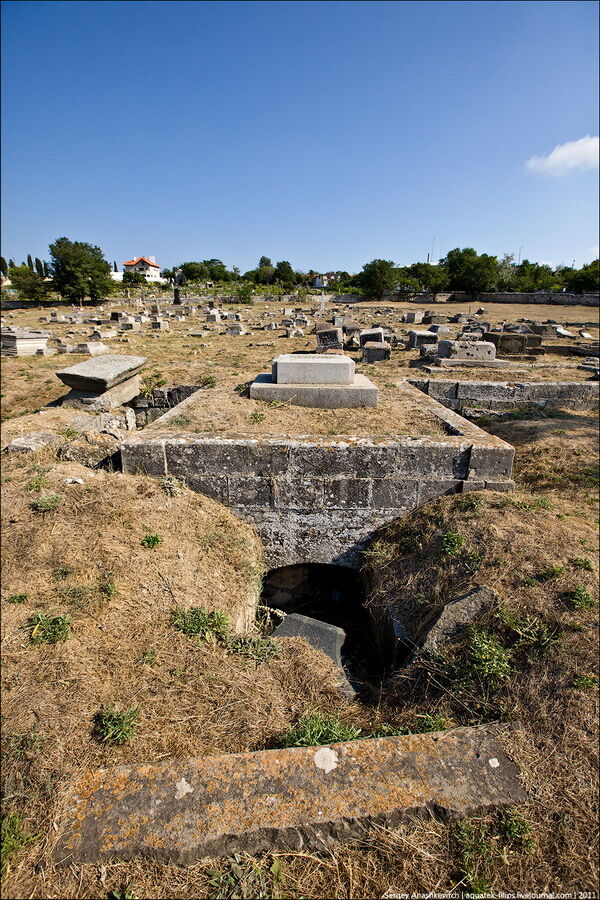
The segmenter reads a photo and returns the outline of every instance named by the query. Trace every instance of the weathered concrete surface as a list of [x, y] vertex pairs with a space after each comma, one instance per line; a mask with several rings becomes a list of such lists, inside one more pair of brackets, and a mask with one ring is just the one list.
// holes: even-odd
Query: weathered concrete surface
[[277, 848], [322, 850], [344, 840], [361, 836], [372, 825], [394, 826], [404, 820], [433, 817], [448, 819], [474, 815], [491, 808], [521, 803], [526, 799], [516, 764], [503, 751], [500, 728], [477, 727], [437, 733], [346, 742], [323, 747], [297, 748], [198, 758], [147, 765], [123, 766], [86, 772], [77, 779], [65, 800], [64, 826], [53, 854], [59, 864], [98, 862], [142, 856], [185, 863], [209, 856], [229, 855], [243, 851], [253, 854]]
[[479, 407], [491, 410], [523, 409], [530, 407], [538, 407], [580, 409], [593, 409], [598, 407], [599, 399], [599, 384], [591, 381], [565, 382], [555, 382], [545, 381], [525, 383], [442, 380], [437, 379], [409, 380], [411, 384], [449, 408], [459, 411], [465, 407]]
[[352, 358], [340, 355], [314, 354], [285, 354], [275, 357], [272, 363], [272, 380], [278, 384], [309, 385], [352, 385], [355, 375], [355, 364]]
[[365, 375], [356, 374], [352, 383], [346, 384], [307, 384], [275, 383], [270, 375], [260, 374], [250, 385], [250, 398], [259, 400], [288, 402], [294, 405], [326, 409], [376, 407], [378, 399], [379, 390]]
[[510, 490], [514, 485], [511, 479], [514, 447], [490, 435], [410, 385], [399, 382], [398, 389], [442, 421], [448, 434], [442, 437], [410, 436], [387, 439], [349, 437], [335, 440], [324, 437], [257, 437], [244, 435], [221, 436], [173, 433], [169, 431], [169, 420], [195, 404], [193, 396], [165, 414], [148, 429], [127, 439], [121, 447], [123, 472], [162, 476], [170, 474], [185, 480], [190, 488], [212, 497], [255, 526], [263, 542], [269, 569], [310, 562], [360, 567], [362, 549], [378, 528], [439, 496], [475, 489]]
[[96, 359], [90, 359], [55, 373], [60, 380], [74, 390], [101, 393], [114, 386], [135, 376], [146, 362], [145, 357], [109, 354]]
[[141, 386], [141, 380], [139, 374], [117, 383], [108, 389], [98, 393], [92, 391], [72, 389], [64, 397], [60, 398], [60, 405], [69, 408], [84, 409], [90, 411], [104, 411], [116, 408], [131, 401], [140, 394]]

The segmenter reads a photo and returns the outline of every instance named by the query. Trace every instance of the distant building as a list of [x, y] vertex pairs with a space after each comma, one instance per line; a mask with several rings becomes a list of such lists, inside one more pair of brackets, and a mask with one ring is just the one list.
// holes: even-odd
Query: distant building
[[164, 282], [160, 275], [160, 269], [153, 256], [147, 257], [142, 256], [130, 260], [123, 263], [123, 268], [124, 272], [136, 272], [144, 276], [148, 282]]
[[325, 273], [313, 275], [308, 282], [309, 286], [316, 288], [321, 288], [325, 287], [329, 284], [336, 280], [337, 277], [335, 272], [331, 272], [329, 273]]

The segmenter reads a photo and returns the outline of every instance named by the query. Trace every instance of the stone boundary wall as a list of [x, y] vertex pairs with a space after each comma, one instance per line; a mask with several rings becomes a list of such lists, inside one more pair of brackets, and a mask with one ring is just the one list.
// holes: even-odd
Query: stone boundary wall
[[180, 386], [168, 388], [157, 388], [147, 395], [138, 395], [126, 405], [134, 410], [137, 428], [144, 428], [162, 416], [168, 410], [174, 407], [195, 393], [201, 387], [192, 385], [193, 386]]
[[218, 500], [242, 518], [253, 523], [264, 543], [268, 568], [307, 563], [336, 564], [359, 568], [361, 549], [378, 528], [441, 495], [480, 489], [510, 490], [514, 448], [443, 407], [440, 403], [406, 383], [398, 386], [445, 423], [448, 437], [402, 436], [395, 440], [347, 438], [340, 440], [306, 436], [286, 437], [222, 436], [169, 432], [169, 419], [185, 411], [188, 400], [166, 414], [152, 428], [125, 440], [121, 447], [123, 472], [142, 472], [158, 477], [169, 474], [185, 480], [190, 488]]
[[488, 410], [506, 410], [536, 408], [560, 408], [576, 410], [592, 410], [598, 408], [600, 382], [589, 381], [579, 382], [547, 382], [521, 383], [462, 381], [434, 379], [425, 380], [409, 379], [409, 383], [450, 409], [461, 412], [469, 408], [482, 408]]
[[485, 304], [491, 303], [529, 304], [571, 306], [575, 305], [595, 307], [600, 306], [600, 294], [596, 293], [555, 293], [551, 292], [533, 293], [499, 292], [483, 293], [473, 295], [469, 293], [458, 291], [454, 292], [439, 292], [435, 296], [429, 292], [396, 294], [386, 295], [379, 300], [369, 300], [362, 295], [350, 294], [334, 294], [326, 295], [325, 299], [341, 304], [346, 303], [370, 302], [376, 305], [388, 302], [426, 304], [452, 302]]

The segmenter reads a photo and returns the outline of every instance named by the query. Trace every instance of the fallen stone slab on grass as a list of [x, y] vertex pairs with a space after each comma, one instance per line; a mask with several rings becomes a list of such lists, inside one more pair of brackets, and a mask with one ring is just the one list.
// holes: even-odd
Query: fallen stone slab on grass
[[3, 448], [6, 452], [31, 453], [36, 452], [48, 446], [57, 446], [61, 441], [60, 436], [52, 432], [46, 431], [36, 431], [14, 439]]
[[340, 690], [351, 699], [355, 698], [356, 692], [348, 680], [343, 667], [341, 655], [341, 650], [346, 638], [346, 633], [343, 629], [312, 617], [293, 613], [287, 615], [281, 624], [277, 627], [273, 633], [275, 637], [300, 637], [316, 649], [328, 656], [337, 665]]
[[188, 864], [202, 858], [244, 852], [255, 854], [275, 848], [322, 850], [339, 842], [363, 835], [370, 825], [394, 826], [407, 819], [434, 817], [452, 819], [478, 814], [492, 808], [520, 803], [526, 799], [517, 767], [502, 748], [503, 727], [490, 726], [416, 735], [360, 740], [318, 747], [296, 748], [194, 758], [87, 771], [74, 780], [64, 800], [63, 822], [53, 856], [62, 865], [149, 857]]
[[102, 393], [138, 374], [147, 359], [143, 357], [112, 354], [90, 359], [55, 373], [59, 379], [69, 387], [75, 390]]
[[435, 652], [450, 643], [460, 629], [473, 622], [482, 613], [484, 609], [489, 608], [498, 601], [498, 596], [492, 589], [480, 585], [445, 605], [435, 623], [428, 632], [421, 649], [424, 651]]

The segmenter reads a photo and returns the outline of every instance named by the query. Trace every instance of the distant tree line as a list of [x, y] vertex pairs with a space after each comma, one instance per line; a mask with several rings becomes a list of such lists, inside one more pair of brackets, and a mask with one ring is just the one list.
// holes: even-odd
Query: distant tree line
[[[375, 300], [387, 295], [423, 291], [435, 294], [445, 291], [463, 291], [473, 295], [495, 291], [507, 292], [564, 291], [580, 293], [600, 291], [600, 263], [598, 259], [578, 269], [566, 266], [553, 267], [527, 260], [515, 263], [512, 253], [500, 257], [479, 253], [473, 248], [455, 248], [436, 264], [421, 261], [402, 268], [390, 260], [375, 259], [365, 264], [357, 275], [342, 271], [327, 273], [327, 289], [333, 292], [357, 292]], [[71, 301], [79, 302], [88, 297], [95, 302], [117, 288], [110, 276], [111, 267], [99, 247], [61, 237], [49, 246], [50, 263], [27, 255], [27, 261], [16, 267], [14, 260], [0, 259], [0, 268], [21, 296], [38, 301], [52, 291]], [[307, 272], [295, 270], [287, 259], [273, 263], [269, 256], [261, 256], [256, 267], [242, 274], [236, 265], [230, 269], [219, 258], [184, 262], [172, 269], [162, 269], [161, 276], [177, 284], [194, 284], [210, 282], [218, 286], [230, 285], [240, 297], [249, 297], [253, 288], [272, 286], [286, 292], [303, 292], [319, 274], [312, 269]], [[143, 284], [146, 280], [138, 273], [124, 273], [123, 284]]]

